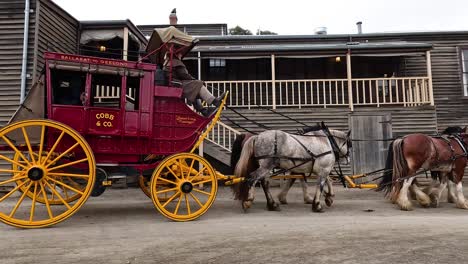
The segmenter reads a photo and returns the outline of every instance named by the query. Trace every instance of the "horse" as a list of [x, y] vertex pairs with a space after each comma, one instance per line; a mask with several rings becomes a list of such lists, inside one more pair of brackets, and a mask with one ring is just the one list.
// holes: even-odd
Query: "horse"
[[[247, 139], [248, 139], [255, 134], [249, 132], [245, 132], [236, 136], [232, 146], [231, 155], [230, 166], [233, 173], [240, 158], [242, 147]], [[296, 178], [287, 178], [286, 182], [277, 197], [281, 204], [288, 204], [286, 197], [289, 190], [292, 186], [296, 180]], [[308, 192], [307, 187], [307, 182], [303, 173], [304, 178], [299, 178], [299, 179], [303, 193], [303, 199], [305, 204], [312, 204], [313, 199]], [[318, 126], [314, 126], [303, 129], [302, 134], [309, 132], [318, 130]], [[334, 194], [331, 194], [329, 199], [328, 195], [325, 201], [328, 207], [332, 205], [333, 201]], [[330, 191], [329, 185], [331, 184], [331, 180], [327, 179], [328, 194]], [[265, 192], [266, 183], [263, 181], [261, 181], [261, 185]], [[271, 208], [267, 206], [269, 210], [279, 209], [280, 208]], [[287, 172], [284, 174], [287, 175], [291, 173]], [[256, 164], [255, 168], [258, 168], [258, 164]], [[253, 171], [253, 169], [248, 170]], [[270, 203], [266, 205], [271, 205]]]
[[[423, 207], [431, 206], [438, 207], [441, 194], [447, 185], [454, 183], [456, 186], [456, 196], [449, 191], [449, 195], [455, 200], [457, 208], [468, 209], [468, 205], [463, 194], [462, 187], [462, 180], [467, 162], [467, 155], [468, 135], [464, 133], [467, 130], [463, 130], [461, 134], [453, 134], [450, 136], [439, 136], [433, 137], [426, 135], [417, 133], [408, 135], [402, 138], [394, 140], [389, 146], [386, 164], [386, 170], [380, 183], [378, 190], [383, 191], [388, 198], [399, 206], [401, 210], [412, 210], [412, 204], [408, 198], [408, 190], [413, 193], [419, 203]], [[436, 189], [434, 182], [424, 193], [413, 181], [419, 172], [430, 170], [434, 177], [436, 171], [441, 184]]]
[[308, 132], [302, 135], [294, 135], [278, 130], [269, 130], [256, 135], [251, 136], [244, 142], [240, 156], [234, 171], [235, 177], [243, 177], [245, 180], [233, 187], [235, 198], [241, 201], [242, 207], [246, 210], [250, 207], [254, 199], [254, 187], [257, 182], [261, 183], [267, 198], [267, 207], [271, 210], [278, 210], [279, 206], [269, 191], [268, 181], [265, 180], [272, 176], [270, 172], [275, 168], [291, 171], [291, 173], [309, 175], [313, 173], [318, 176], [318, 182], [315, 195], [312, 201], [312, 211], [319, 212], [323, 211], [320, 200], [325, 184], [327, 184], [328, 192], [324, 192], [326, 199], [331, 200], [327, 205], [332, 203], [334, 192], [328, 177], [336, 161], [343, 160], [349, 161], [350, 147], [351, 149], [350, 131], [347, 133], [336, 130], [330, 130], [322, 123], [322, 128], [317, 131]]

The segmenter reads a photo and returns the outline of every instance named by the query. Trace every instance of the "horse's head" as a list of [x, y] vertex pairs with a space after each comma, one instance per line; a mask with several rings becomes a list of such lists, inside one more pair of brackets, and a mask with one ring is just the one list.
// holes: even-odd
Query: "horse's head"
[[464, 128], [462, 128], [459, 126], [451, 126], [453, 127], [448, 127], [441, 133], [444, 134], [452, 135], [455, 134], [459, 134], [466, 133], [467, 127], [466, 125]]
[[330, 130], [330, 131], [335, 139], [339, 150], [339, 157], [340, 161], [346, 161], [346, 165], [350, 163], [350, 157], [352, 146], [352, 141], [350, 135], [351, 135], [351, 131], [350, 129], [347, 133], [336, 130]]

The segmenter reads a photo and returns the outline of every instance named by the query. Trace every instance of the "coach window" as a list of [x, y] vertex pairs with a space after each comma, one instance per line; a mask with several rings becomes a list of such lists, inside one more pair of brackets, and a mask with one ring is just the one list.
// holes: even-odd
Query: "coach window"
[[113, 108], [120, 109], [120, 99], [122, 80], [122, 76], [115, 74], [92, 74], [91, 88], [92, 92], [91, 101], [91, 106], [98, 107]]
[[134, 111], [139, 109], [139, 102], [140, 86], [140, 82], [141, 78], [139, 77], [132, 77], [128, 76], [127, 79], [126, 93], [125, 102], [125, 109], [128, 111]]
[[84, 101], [81, 95], [85, 92], [86, 78], [86, 72], [51, 69], [51, 80], [53, 99], [52, 104], [71, 105], [82, 106]]
[[468, 96], [468, 47], [465, 47], [461, 49], [462, 74], [463, 93], [464, 96]]

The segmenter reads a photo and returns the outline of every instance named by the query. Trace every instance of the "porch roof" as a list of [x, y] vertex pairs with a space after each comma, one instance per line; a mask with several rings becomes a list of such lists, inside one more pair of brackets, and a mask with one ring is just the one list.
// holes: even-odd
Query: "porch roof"
[[428, 43], [424, 43], [400, 41], [393, 41], [391, 42], [358, 42], [336, 43], [323, 43], [317, 44], [303, 43], [293, 44], [289, 43], [265, 44], [239, 45], [222, 45], [198, 46], [193, 49], [194, 52], [225, 53], [223, 52], [265, 52], [312, 51], [322, 52], [333, 51], [337, 52], [351, 50], [355, 52], [361, 52], [365, 53], [369, 52], [374, 52], [380, 50], [394, 51], [419, 52], [432, 49], [432, 44]]

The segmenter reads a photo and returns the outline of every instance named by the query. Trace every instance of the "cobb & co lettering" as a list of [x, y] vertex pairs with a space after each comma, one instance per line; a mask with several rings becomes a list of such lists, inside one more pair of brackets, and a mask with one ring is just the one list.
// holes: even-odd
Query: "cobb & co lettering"
[[185, 116], [176, 116], [176, 122], [180, 124], [183, 124], [190, 125], [194, 123], [195, 123], [196, 119], [197, 118]]
[[85, 63], [98, 64], [102, 64], [111, 66], [124, 67], [128, 67], [128, 63], [120, 61], [108, 60], [104, 59], [90, 58], [77, 56], [69, 55], [61, 55], [60, 58], [62, 60], [72, 61], [76, 62]]
[[96, 114], [96, 120], [97, 118], [96, 126], [99, 127], [111, 128], [114, 127], [113, 121], [115, 117], [113, 114], [111, 114], [102, 112]]

